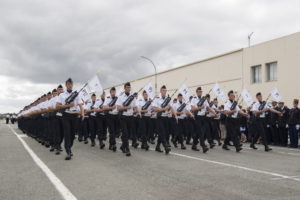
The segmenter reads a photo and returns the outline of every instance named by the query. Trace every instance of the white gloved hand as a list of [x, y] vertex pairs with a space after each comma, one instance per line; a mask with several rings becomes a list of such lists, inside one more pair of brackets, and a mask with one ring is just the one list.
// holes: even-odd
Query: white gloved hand
[[288, 124], [287, 123], [286, 128], [289, 128]]
[[299, 130], [300, 128], [300, 124], [298, 124], [297, 126], [296, 124], [296, 129]]

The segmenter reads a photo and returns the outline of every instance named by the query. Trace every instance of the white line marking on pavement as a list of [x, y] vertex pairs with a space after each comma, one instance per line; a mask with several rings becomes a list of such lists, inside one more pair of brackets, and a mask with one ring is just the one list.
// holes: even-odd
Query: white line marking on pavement
[[[300, 153], [293, 153], [280, 151], [276, 151], [272, 150], [271, 152], [283, 154], [291, 155], [296, 156], [300, 156]], [[259, 149], [255, 150], [254, 150], [251, 148], [245, 147], [241, 147], [244, 149], [250, 150], [254, 152], [257, 151], [261, 151]]]
[[23, 138], [26, 137], [24, 138], [28, 137], [28, 136], [24, 134], [25, 135], [20, 135], [18, 136]]
[[41, 168], [51, 182], [62, 196], [65, 200], [78, 200], [60, 180], [47, 166], [33, 151], [28, 145], [22, 138], [21, 136], [16, 133], [10, 125], [8, 125], [11, 130], [17, 137], [23, 145], [34, 161], [37, 165], [37, 166]]
[[[192, 156], [190, 156], [183, 154], [171, 152], [168, 154], [177, 156], [191, 159], [205, 162], [213, 164], [220, 165], [228, 167], [235, 168], [243, 170], [257, 173], [262, 174], [274, 176], [278, 178], [285, 179], [289, 179], [300, 182], [300, 178], [294, 177], [289, 176], [273, 172], [266, 171], [254, 169], [237, 165], [227, 163], [216, 161], [205, 159], [200, 158]], [[150, 149], [149, 150], [154, 151], [156, 150], [152, 148], [148, 148]], [[116, 142], [121, 144], [123, 144], [120, 142]]]
[[[288, 176], [288, 178], [296, 178], [300, 177], [300, 175], [295, 175], [297, 176]], [[277, 178], [272, 178], [272, 180], [276, 180], [287, 179], [285, 178], [281, 178], [275, 177]]]

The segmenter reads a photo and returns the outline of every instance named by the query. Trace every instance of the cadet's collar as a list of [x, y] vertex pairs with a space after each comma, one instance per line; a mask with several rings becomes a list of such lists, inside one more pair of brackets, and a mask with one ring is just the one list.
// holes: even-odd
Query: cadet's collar
[[180, 104], [182, 104], [182, 101], [179, 101]]
[[147, 101], [146, 97], [144, 100]]
[[129, 92], [124, 94], [127, 96], [129, 96], [130, 93]]
[[229, 99], [232, 104], [233, 102], [234, 101]]
[[68, 93], [71, 93], [73, 91], [71, 90], [67, 90]]
[[163, 101], [166, 97], [167, 96], [162, 96]]
[[201, 99], [201, 96], [198, 96], [199, 99]]

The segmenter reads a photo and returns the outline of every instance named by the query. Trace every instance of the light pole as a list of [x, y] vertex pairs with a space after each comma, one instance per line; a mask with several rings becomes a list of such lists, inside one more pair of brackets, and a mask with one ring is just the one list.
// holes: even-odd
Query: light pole
[[250, 47], [251, 36], [252, 36], [254, 32], [251, 32], [248, 36], [248, 47]]
[[153, 61], [150, 59], [144, 56], [139, 56], [142, 58], [147, 60], [151, 63], [152, 63], [153, 66], [155, 71], [155, 96], [157, 93], [157, 70], [155, 65]]

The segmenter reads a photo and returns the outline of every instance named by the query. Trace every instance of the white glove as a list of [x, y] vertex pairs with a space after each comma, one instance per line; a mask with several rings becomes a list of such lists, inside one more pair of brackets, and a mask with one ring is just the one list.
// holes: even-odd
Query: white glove
[[299, 130], [300, 128], [300, 124], [298, 124], [297, 126], [296, 124], [296, 129]]
[[288, 124], [287, 123], [286, 128], [289, 128]]

